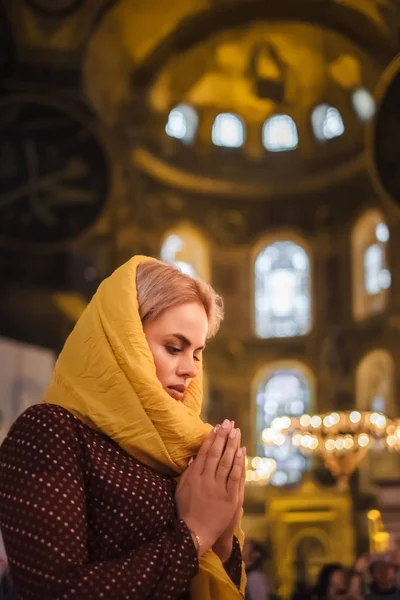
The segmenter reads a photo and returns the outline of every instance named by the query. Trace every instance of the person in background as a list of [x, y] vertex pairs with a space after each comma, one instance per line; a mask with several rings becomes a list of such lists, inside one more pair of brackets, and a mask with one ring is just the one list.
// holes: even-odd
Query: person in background
[[240, 548], [243, 537], [239, 523], [244, 498], [245, 450], [241, 445], [241, 431], [228, 419], [214, 428], [201, 420], [202, 386], [202, 355], [207, 340], [217, 333], [223, 314], [222, 300], [208, 284], [184, 274], [172, 266], [147, 257], [134, 257], [103, 281], [66, 342], [55, 367], [52, 381], [42, 403], [31, 407], [16, 420], [0, 449], [0, 522], [11, 573], [19, 600], [240, 600], [244, 597], [245, 577]]
[[331, 563], [323, 566], [319, 573], [316, 584], [312, 592], [311, 597], [312, 600], [341, 600], [347, 593], [346, 571], [344, 567], [341, 563]]
[[242, 555], [246, 570], [247, 582], [245, 600], [270, 600], [270, 590], [267, 577], [263, 569], [263, 564], [266, 559], [266, 553], [262, 545], [251, 539], [246, 539], [243, 548]]
[[366, 596], [366, 600], [400, 600], [400, 593], [397, 582], [397, 566], [392, 561], [382, 560], [377, 560], [371, 564], [369, 570], [371, 580], [369, 588], [369, 592]]
[[368, 588], [370, 557], [370, 553], [365, 553], [358, 557], [352, 568], [348, 571], [348, 583], [347, 596], [349, 600], [363, 600], [367, 592]]

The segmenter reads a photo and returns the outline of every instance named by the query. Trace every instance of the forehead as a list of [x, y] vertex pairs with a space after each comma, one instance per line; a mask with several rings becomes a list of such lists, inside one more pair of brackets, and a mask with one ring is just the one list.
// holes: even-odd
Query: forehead
[[187, 303], [170, 308], [163, 312], [157, 320], [159, 333], [179, 333], [187, 337], [191, 342], [193, 337], [206, 339], [208, 328], [208, 321], [206, 312], [203, 306], [199, 303]]
[[344, 574], [343, 571], [338, 569], [333, 572], [331, 576], [333, 580], [334, 578], [338, 579], [342, 578]]

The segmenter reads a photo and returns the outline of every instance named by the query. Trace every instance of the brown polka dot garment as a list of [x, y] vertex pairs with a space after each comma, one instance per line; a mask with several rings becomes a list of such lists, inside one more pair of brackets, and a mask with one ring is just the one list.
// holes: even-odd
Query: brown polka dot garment
[[[198, 571], [197, 553], [190, 534], [185, 524], [177, 519], [174, 497], [176, 484], [172, 478], [158, 474], [127, 454], [109, 438], [92, 430], [63, 408], [51, 405], [39, 404], [27, 410], [15, 423], [0, 450], [0, 524], [19, 600], [93, 599], [118, 600], [190, 600], [189, 583]], [[225, 568], [236, 585], [240, 584], [241, 557], [239, 543], [235, 540], [233, 553]]]

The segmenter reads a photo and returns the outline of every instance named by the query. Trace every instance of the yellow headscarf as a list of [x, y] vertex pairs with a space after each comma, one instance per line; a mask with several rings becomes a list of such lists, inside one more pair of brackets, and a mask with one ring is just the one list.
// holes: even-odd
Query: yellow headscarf
[[[104, 280], [67, 340], [56, 364], [51, 384], [43, 401], [61, 406], [75, 415], [83, 422], [102, 431], [128, 453], [158, 472], [174, 476], [181, 474], [187, 466], [189, 458], [195, 455], [210, 430], [210, 425], [203, 423], [200, 417], [202, 397], [202, 374], [198, 375], [191, 383], [182, 402], [173, 402], [157, 378], [154, 361], [144, 334], [139, 314], [136, 286], [136, 269], [139, 264], [153, 259], [137, 255], [114, 272], [110, 277]], [[244, 598], [245, 576], [243, 567], [240, 592], [225, 571], [219, 558], [210, 550], [200, 560], [200, 569], [191, 586], [191, 600], [230, 600]], [[243, 542], [242, 532], [238, 531], [239, 540]]]

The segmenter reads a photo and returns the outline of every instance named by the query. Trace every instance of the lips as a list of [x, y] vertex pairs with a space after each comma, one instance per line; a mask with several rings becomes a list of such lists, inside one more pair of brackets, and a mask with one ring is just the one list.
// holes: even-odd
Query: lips
[[168, 386], [168, 392], [170, 396], [177, 400], [182, 400], [183, 397], [186, 389], [184, 385], [176, 385], [174, 386]]

